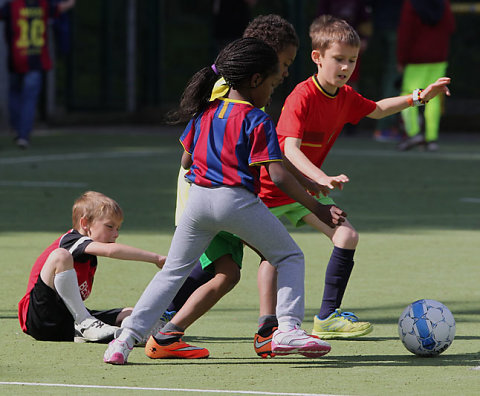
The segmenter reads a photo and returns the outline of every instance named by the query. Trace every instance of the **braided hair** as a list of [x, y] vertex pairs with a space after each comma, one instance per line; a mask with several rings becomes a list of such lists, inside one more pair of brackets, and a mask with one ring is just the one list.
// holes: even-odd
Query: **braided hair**
[[275, 50], [265, 43], [258, 39], [254, 38], [241, 38], [230, 43], [220, 52], [215, 61], [214, 65], [202, 68], [189, 81], [182, 95], [179, 108], [175, 111], [169, 114], [168, 121], [173, 124], [185, 122], [204, 110], [208, 106], [212, 90], [216, 82], [220, 76], [224, 78], [227, 84], [233, 89], [237, 89], [243, 86], [255, 73], [259, 73], [262, 79], [278, 71], [278, 59]]

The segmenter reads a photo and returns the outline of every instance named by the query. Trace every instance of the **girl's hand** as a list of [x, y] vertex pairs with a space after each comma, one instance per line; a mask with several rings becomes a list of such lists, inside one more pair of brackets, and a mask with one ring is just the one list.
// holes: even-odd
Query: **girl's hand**
[[306, 189], [308, 191], [313, 195], [317, 197], [321, 194], [324, 196], [326, 196], [330, 193], [330, 189], [326, 186], [309, 179], [307, 179], [308, 183], [304, 182], [304, 186]]
[[319, 203], [317, 207], [313, 212], [319, 219], [330, 227], [334, 228], [344, 222], [347, 215], [343, 210], [339, 208], [334, 205], [323, 205]]
[[450, 96], [450, 92], [447, 86], [451, 81], [451, 79], [447, 77], [442, 77], [435, 82], [431, 84], [421, 92], [420, 97], [422, 101], [427, 102], [432, 99], [439, 94], [443, 93], [448, 96]]

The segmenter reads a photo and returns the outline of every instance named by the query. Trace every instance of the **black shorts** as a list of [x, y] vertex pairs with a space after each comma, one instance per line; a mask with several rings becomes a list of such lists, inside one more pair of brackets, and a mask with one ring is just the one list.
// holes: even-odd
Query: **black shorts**
[[[47, 341], [73, 341], [75, 333], [73, 317], [56, 291], [47, 286], [39, 276], [36, 284], [30, 293], [30, 300], [27, 314], [26, 325], [26, 332], [34, 338], [38, 340]], [[115, 325], [117, 316], [122, 311], [122, 307], [104, 311], [88, 310], [93, 316], [110, 325]]]

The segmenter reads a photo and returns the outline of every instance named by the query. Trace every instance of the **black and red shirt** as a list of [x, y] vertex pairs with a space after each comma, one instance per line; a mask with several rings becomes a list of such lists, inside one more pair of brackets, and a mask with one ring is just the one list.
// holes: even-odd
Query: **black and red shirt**
[[57, 248], [63, 248], [69, 251], [72, 255], [74, 263], [74, 268], [77, 274], [78, 284], [83, 301], [90, 295], [93, 286], [94, 276], [97, 266], [97, 258], [96, 256], [85, 253], [85, 248], [94, 240], [72, 229], [52, 243], [37, 259], [32, 268], [25, 296], [21, 300], [18, 305], [18, 315], [21, 327], [25, 332], [26, 328], [25, 324], [30, 300], [30, 293], [37, 281], [41, 271], [49, 255]]

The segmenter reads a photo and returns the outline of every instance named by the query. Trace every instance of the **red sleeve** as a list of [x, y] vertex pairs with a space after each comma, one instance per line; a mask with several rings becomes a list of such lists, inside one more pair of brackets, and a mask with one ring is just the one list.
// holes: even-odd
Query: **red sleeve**
[[299, 95], [294, 92], [287, 97], [277, 125], [277, 132], [279, 135], [303, 139], [303, 136], [305, 128], [305, 122], [308, 112], [307, 99], [304, 95]]
[[188, 124], [180, 138], [180, 142], [183, 146], [184, 150], [190, 154], [192, 154], [194, 148], [194, 144], [195, 126], [194, 119], [192, 119]]
[[349, 86], [343, 86], [346, 88], [346, 92], [349, 98], [349, 110], [347, 114], [347, 122], [354, 124], [356, 124], [363, 118], [374, 111], [376, 108], [376, 102], [366, 98], [361, 95]]
[[251, 146], [249, 160], [249, 165], [254, 165], [260, 163], [274, 161], [282, 159], [282, 154], [279, 146], [278, 139], [274, 125], [272, 121], [269, 119], [265, 122], [259, 124], [251, 134]]

